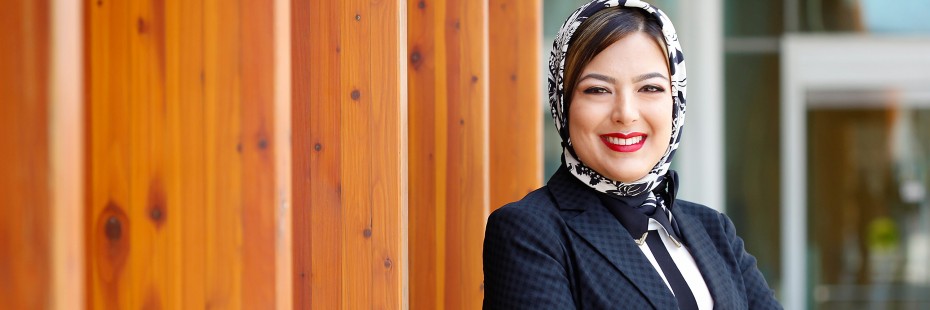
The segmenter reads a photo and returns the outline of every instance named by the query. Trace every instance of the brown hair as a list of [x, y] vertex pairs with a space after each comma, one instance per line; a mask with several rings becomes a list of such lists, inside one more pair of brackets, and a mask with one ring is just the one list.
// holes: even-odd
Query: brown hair
[[576, 86], [578, 77], [586, 65], [598, 54], [615, 42], [635, 32], [643, 32], [655, 38], [662, 50], [667, 50], [659, 21], [655, 17], [641, 9], [624, 7], [608, 7], [597, 12], [582, 22], [572, 36], [566, 58], [564, 77], [564, 102], [566, 106], [570, 105], [572, 95]]

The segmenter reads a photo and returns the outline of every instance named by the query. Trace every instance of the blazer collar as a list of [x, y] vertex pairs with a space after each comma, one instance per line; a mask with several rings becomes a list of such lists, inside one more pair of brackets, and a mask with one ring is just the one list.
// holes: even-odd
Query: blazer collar
[[585, 240], [638, 288], [641, 293], [650, 301], [654, 308], [662, 309], [669, 308], [677, 308], [677, 301], [652, 265], [619, 222], [601, 203], [594, 190], [582, 183], [563, 167], [560, 167], [547, 184], [561, 210], [569, 210], [582, 211], [576, 216], [566, 219], [567, 225]]
[[[641, 238], [648, 230], [649, 222], [649, 216], [635, 209], [631, 204], [629, 200], [623, 200], [612, 197], [602, 193], [598, 193], [598, 197], [602, 204], [621, 224], [629, 233], [632, 238], [637, 239]], [[636, 201], [632, 203], [642, 204], [642, 201]], [[649, 195], [647, 193], [642, 196]]]

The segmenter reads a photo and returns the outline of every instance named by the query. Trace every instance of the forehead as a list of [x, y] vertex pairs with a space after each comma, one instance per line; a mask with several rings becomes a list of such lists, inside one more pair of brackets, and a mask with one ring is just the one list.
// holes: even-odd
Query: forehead
[[643, 71], [651, 71], [668, 72], [667, 59], [664, 52], [661, 48], [660, 43], [654, 38], [643, 32], [636, 32], [621, 38], [596, 55], [585, 67], [582, 71], [585, 73], [592, 72], [614, 72], [614, 74], [623, 74], [636, 75], [644, 73]]

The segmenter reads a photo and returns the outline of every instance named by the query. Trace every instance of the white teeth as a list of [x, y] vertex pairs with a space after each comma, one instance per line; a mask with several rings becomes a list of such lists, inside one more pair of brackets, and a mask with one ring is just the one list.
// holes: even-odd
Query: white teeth
[[616, 137], [607, 137], [608, 142], [619, 145], [625, 145], [623, 146], [636, 144], [642, 141], [643, 137], [644, 136], [637, 136], [632, 138], [624, 139]]

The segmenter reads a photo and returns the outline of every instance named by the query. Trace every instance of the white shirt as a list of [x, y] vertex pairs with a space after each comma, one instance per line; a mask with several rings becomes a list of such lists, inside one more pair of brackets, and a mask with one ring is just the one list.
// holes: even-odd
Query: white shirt
[[[666, 248], [691, 290], [699, 309], [713, 309], [713, 300], [701, 273], [697, 266], [695, 261], [686, 247], [676, 245], [662, 225], [654, 219], [650, 218], [648, 228], [650, 232], [654, 230], [658, 231], [661, 239]], [[658, 272], [671, 291], [674, 292], [665, 275], [655, 258], [647, 243], [644, 242], [638, 246], [652, 265]]]

